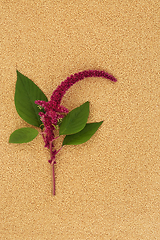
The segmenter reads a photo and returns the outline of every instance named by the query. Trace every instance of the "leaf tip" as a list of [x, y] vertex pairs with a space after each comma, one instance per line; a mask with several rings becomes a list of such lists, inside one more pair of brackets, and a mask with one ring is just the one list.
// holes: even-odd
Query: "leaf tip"
[[16, 71], [17, 75], [20, 73], [16, 68]]

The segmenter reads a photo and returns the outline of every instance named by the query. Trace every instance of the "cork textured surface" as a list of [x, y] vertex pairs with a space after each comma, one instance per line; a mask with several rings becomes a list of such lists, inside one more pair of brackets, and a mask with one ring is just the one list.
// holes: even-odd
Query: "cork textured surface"
[[[5, 240], [148, 240], [160, 240], [160, 212], [159, 208], [160, 176], [159, 162], [160, 158], [160, 110], [159, 41], [160, 33], [159, 24], [160, 4], [158, 0], [122, 1], [115, 0], [111, 1], [90, 0], [64, 1], [39, 0], [39, 1], [2, 0], [1, 5], [1, 74], [1, 129], [0, 150], [1, 168], [1, 234], [0, 239]], [[119, 80], [115, 83], [103, 78], [86, 78], [70, 88], [62, 99], [62, 103], [70, 111], [87, 101], [91, 102], [88, 122], [104, 121], [94, 136], [86, 143], [76, 146], [65, 146], [56, 156], [55, 174], [56, 180], [56, 195], [52, 196], [52, 186], [51, 167], [49, 163], [49, 150], [44, 147], [43, 137], [39, 134], [32, 142], [21, 144], [12, 144], [8, 142], [10, 134], [18, 128], [31, 126], [20, 118], [15, 108], [14, 100], [16, 77], [16, 69], [29, 78], [42, 89], [49, 100], [52, 93], [60, 83], [72, 74], [85, 70], [104, 70]], [[61, 147], [63, 136], [56, 141], [56, 148]]]

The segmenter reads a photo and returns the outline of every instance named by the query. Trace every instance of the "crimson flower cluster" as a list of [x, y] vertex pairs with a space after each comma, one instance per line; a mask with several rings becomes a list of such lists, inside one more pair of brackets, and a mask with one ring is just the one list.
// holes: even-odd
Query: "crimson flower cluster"
[[81, 80], [88, 77], [102, 77], [110, 80], [116, 82], [117, 80], [115, 77], [103, 71], [93, 70], [89, 70], [87, 71], [83, 71], [72, 75], [62, 82], [53, 93], [51, 97], [51, 100], [47, 102], [39, 100], [37, 100], [34, 102], [43, 108], [44, 108], [45, 113], [41, 112], [39, 114], [40, 118], [44, 125], [44, 129], [41, 133], [43, 137], [45, 143], [45, 147], [46, 147], [51, 150], [50, 151], [51, 158], [49, 161], [49, 163], [53, 164], [57, 163], [55, 162], [55, 158], [56, 154], [60, 151], [52, 150], [53, 146], [54, 148], [53, 141], [55, 140], [55, 136], [53, 131], [56, 129], [56, 125], [58, 124], [58, 121], [64, 117], [64, 114], [68, 113], [68, 109], [61, 105], [60, 104], [62, 98], [66, 92], [72, 85]]

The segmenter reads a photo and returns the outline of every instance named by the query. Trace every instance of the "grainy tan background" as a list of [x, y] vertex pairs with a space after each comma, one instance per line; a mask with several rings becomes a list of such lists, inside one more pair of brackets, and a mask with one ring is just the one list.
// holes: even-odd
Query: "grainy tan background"
[[[122, 1], [79, 0], [75, 1], [17, 1], [1, 1], [2, 18], [1, 25], [2, 40], [1, 85], [1, 149], [0, 153], [2, 178], [1, 179], [1, 240], [7, 240], [156, 240], [160, 239], [160, 216], [159, 203], [160, 183], [159, 172], [160, 155], [159, 146], [160, 142], [159, 133], [160, 102], [159, 53], [159, 6], [158, 0]], [[107, 71], [118, 79], [118, 83], [113, 83], [108, 80], [100, 78], [87, 78], [75, 84], [65, 95], [62, 102], [70, 110], [82, 104], [86, 101], [90, 101], [90, 111], [89, 122], [105, 120], [99, 130], [88, 142], [78, 146], [65, 146], [57, 156], [56, 173], [56, 197], [51, 196], [52, 183], [48, 149], [44, 148], [43, 140], [40, 135], [29, 144], [8, 144], [9, 136], [16, 129], [29, 126], [20, 118], [15, 109], [14, 100], [16, 77], [16, 69], [34, 81], [44, 92], [49, 98], [56, 87], [70, 75], [83, 70], [94, 69]], [[56, 144], [57, 148], [61, 146], [62, 138]]]

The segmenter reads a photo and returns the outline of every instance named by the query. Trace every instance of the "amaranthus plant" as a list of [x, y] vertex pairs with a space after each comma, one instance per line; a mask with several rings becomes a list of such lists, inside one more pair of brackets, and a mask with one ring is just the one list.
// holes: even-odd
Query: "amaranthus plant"
[[[65, 145], [76, 145], [81, 144], [89, 140], [98, 129], [103, 122], [87, 123], [88, 118], [89, 114], [89, 103], [88, 101], [76, 108], [70, 112], [66, 107], [60, 105], [62, 98], [66, 92], [72, 85], [81, 80], [87, 77], [102, 77], [110, 80], [116, 83], [117, 79], [111, 75], [103, 71], [93, 70], [83, 71], [72, 75], [62, 82], [53, 93], [49, 102], [45, 95], [35, 83], [27, 77], [22, 74], [17, 70], [17, 79], [15, 91], [15, 106], [18, 113], [20, 117], [28, 123], [32, 125], [40, 128], [40, 132], [44, 140], [45, 147], [49, 149], [50, 153], [50, 159], [47, 161], [52, 165], [53, 181], [53, 195], [55, 195], [55, 179], [54, 164], [56, 164], [55, 158], [58, 153], [63, 147]], [[31, 141], [38, 135], [39, 131], [33, 128], [21, 128], [15, 131], [11, 134], [9, 139], [9, 143], [26, 143]], [[56, 150], [54, 146], [54, 142], [60, 135], [65, 135], [62, 146], [59, 150]], [[58, 131], [59, 135], [58, 137], [55, 137], [55, 132]]]

